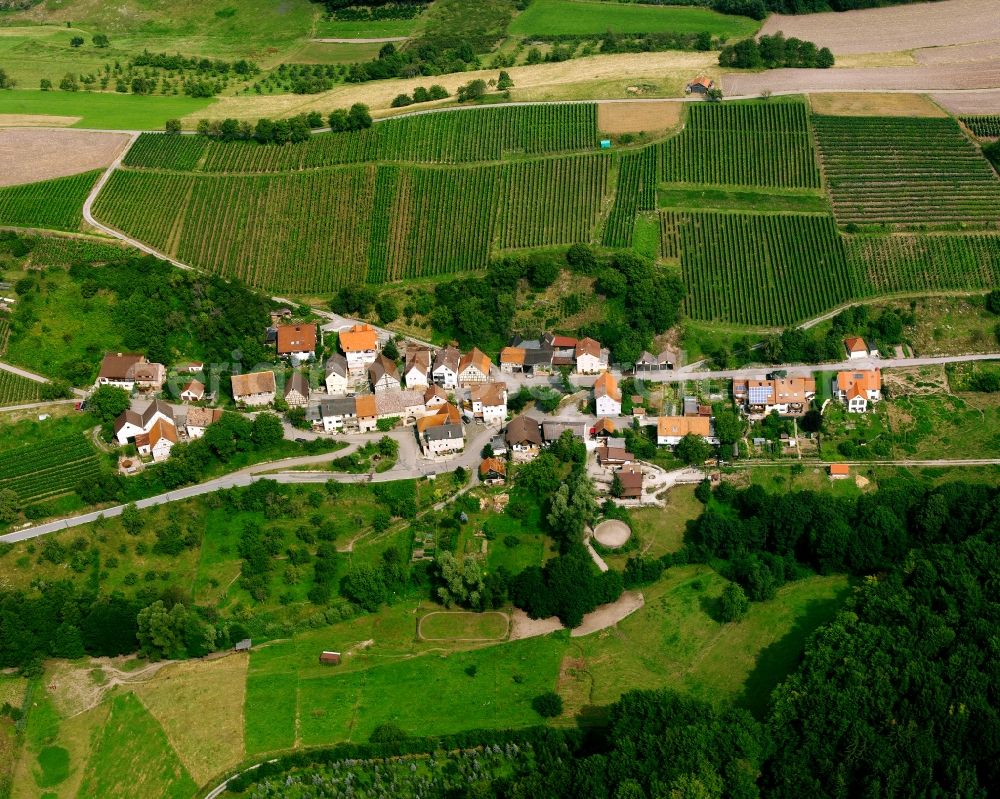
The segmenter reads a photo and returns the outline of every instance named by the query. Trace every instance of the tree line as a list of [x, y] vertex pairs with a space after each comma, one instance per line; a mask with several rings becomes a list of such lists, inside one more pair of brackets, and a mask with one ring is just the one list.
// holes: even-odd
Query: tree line
[[831, 68], [836, 60], [828, 47], [819, 48], [812, 42], [790, 37], [786, 39], [782, 32], [771, 35], [761, 35], [758, 39], [748, 38], [722, 48], [719, 57], [719, 66], [749, 69], [772, 69], [785, 67], [812, 68]]
[[[319, 112], [314, 111], [276, 120], [261, 117], [254, 125], [248, 121], [231, 118], [220, 120], [199, 119], [196, 130], [199, 135], [222, 141], [254, 141], [260, 144], [275, 144], [302, 143], [310, 140], [313, 131], [327, 125], [333, 133], [359, 131], [372, 127], [373, 120], [366, 105], [357, 102], [348, 109], [336, 109], [329, 114], [325, 121]], [[166, 133], [177, 134], [181, 132], [182, 125], [180, 119], [170, 119], [165, 124]]]

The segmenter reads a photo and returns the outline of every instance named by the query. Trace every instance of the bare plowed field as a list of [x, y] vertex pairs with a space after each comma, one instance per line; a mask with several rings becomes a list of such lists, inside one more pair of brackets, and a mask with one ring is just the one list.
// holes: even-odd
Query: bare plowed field
[[931, 96], [934, 101], [954, 114], [959, 115], [1000, 114], [1000, 89], [991, 91], [963, 93], [959, 94], [935, 94]]
[[0, 186], [17, 185], [73, 175], [109, 166], [126, 145], [129, 139], [128, 135], [69, 130], [5, 129], [0, 131], [0, 162], [3, 166], [0, 176]]
[[[914, 53], [917, 63], [931, 65], [989, 61], [997, 58], [1000, 53], [1000, 39], [991, 41], [969, 44], [930, 48], [918, 50]], [[1000, 8], [996, 13], [1000, 16]]]
[[1000, 39], [1000, 13], [992, 0], [946, 0], [939, 2], [834, 13], [809, 14], [797, 16], [772, 15], [764, 24], [761, 33], [773, 33], [778, 31], [828, 47], [836, 54], [872, 53], [981, 42]]
[[727, 95], [758, 95], [765, 90], [776, 92], [898, 91], [921, 91], [1000, 88], [1000, 58], [993, 61], [943, 65], [908, 67], [809, 69], [779, 69], [760, 73], [730, 74], [723, 77], [723, 89]]
[[619, 102], [598, 104], [598, 129], [604, 133], [615, 134], [663, 131], [676, 126], [680, 122], [681, 104], [670, 101], [647, 101], [645, 102]]

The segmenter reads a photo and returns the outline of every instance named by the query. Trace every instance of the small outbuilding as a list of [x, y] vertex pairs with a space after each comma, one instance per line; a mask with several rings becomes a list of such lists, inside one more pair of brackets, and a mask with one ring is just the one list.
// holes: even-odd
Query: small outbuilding
[[320, 656], [319, 662], [324, 665], [340, 665], [341, 661], [341, 655], [339, 652], [329, 651], [323, 651]]
[[829, 476], [831, 480], [844, 479], [849, 477], [850, 473], [849, 467], [847, 464], [839, 463], [834, 463], [829, 465]]
[[714, 82], [710, 77], [702, 75], [695, 78], [686, 85], [686, 93], [691, 94], [707, 94], [714, 86]]
[[236, 643], [232, 649], [236, 652], [250, 652], [252, 645], [252, 641], [249, 637]]

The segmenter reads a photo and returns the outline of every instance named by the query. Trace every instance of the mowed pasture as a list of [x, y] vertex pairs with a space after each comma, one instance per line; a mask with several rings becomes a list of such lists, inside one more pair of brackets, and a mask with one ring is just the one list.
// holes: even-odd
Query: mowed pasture
[[742, 38], [753, 34], [760, 24], [746, 17], [724, 15], [704, 8], [690, 7], [663, 7], [623, 3], [612, 3], [589, 0], [535, 0], [527, 8], [516, 16], [509, 29], [512, 35], [530, 37], [534, 35], [588, 35], [601, 36], [609, 31], [616, 33], [674, 33], [681, 34], [707, 32], [717, 37]]
[[1000, 181], [986, 160], [953, 119], [814, 116], [814, 123], [835, 214], [839, 223], [912, 225], [966, 222], [993, 222], [1000, 219]]
[[691, 318], [708, 321], [723, 321], [758, 327], [781, 326], [804, 320], [857, 296], [861, 290], [858, 272], [850, 267], [840, 235], [832, 218], [826, 215], [748, 214], [717, 212], [667, 212], [661, 212], [663, 239], [674, 238], [674, 242], [664, 244], [664, 255], [680, 253], [683, 278], [688, 290], [686, 309]]
[[192, 265], [230, 277], [238, 277], [257, 287], [294, 293], [329, 292], [350, 281], [376, 283], [485, 267], [492, 249], [568, 244], [591, 239], [606, 198], [610, 156], [598, 154], [476, 167], [356, 166], [265, 175], [203, 175], [145, 170], [117, 170], [95, 204], [95, 216], [110, 225]]
[[43, 228], [71, 231], [77, 231], [83, 222], [82, 211], [84, 202], [101, 173], [100, 169], [67, 177], [0, 188], [0, 226]]

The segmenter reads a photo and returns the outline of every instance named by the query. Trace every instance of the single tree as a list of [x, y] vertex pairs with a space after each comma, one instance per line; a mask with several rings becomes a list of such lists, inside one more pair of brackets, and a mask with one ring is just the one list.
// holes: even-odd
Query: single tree
[[78, 48], [82, 46], [86, 42], [82, 36], [75, 36], [71, 38], [70, 43], [71, 47]]
[[720, 598], [719, 610], [721, 621], [726, 622], [736, 622], [743, 618], [749, 608], [749, 601], [745, 592], [742, 587], [735, 583], [728, 583], [724, 589]]

